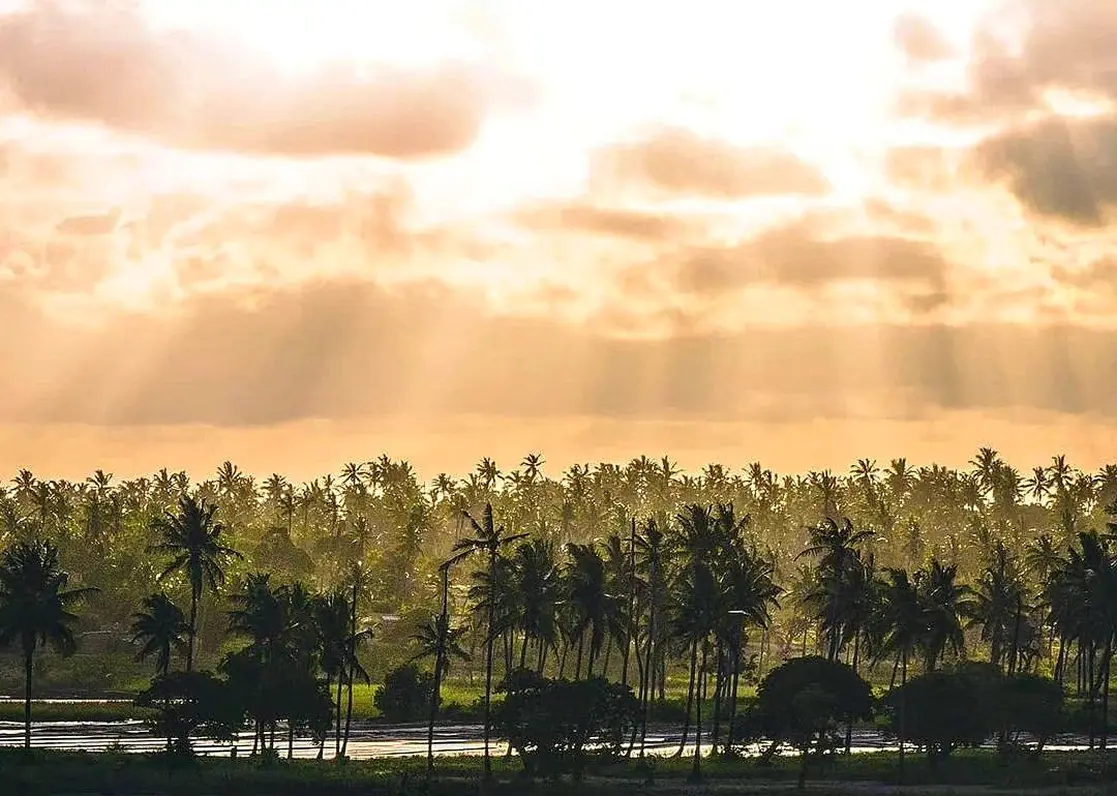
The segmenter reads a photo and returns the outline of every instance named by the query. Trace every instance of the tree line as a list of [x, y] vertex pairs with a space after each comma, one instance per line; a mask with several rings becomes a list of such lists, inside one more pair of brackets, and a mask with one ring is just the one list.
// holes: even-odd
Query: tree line
[[[368, 640], [389, 610], [408, 618], [409, 658], [429, 657], [433, 668], [430, 717], [433, 724], [449, 665], [482, 670], [487, 770], [494, 693], [517, 671], [579, 682], [599, 677], [632, 687], [639, 713], [631, 742], [636, 747], [676, 673], [685, 684], [684, 736], [717, 751], [734, 745], [742, 678], [752, 684], [785, 660], [817, 654], [892, 689], [963, 657], [982, 658], [1006, 674], [1045, 674], [1083, 700], [1092, 744], [1106, 745], [1117, 589], [1117, 552], [1107, 510], [1116, 494], [1117, 466], [1088, 474], [1072, 469], [1061, 456], [1024, 478], [989, 449], [981, 449], [968, 471], [858, 461], [845, 477], [826, 472], [781, 478], [756, 464], [735, 475], [714, 464], [697, 476], [681, 475], [669, 460], [572, 468], [558, 481], [543, 476], [543, 458], [532, 454], [506, 475], [488, 458], [461, 481], [442, 476], [424, 488], [407, 464], [381, 459], [298, 489], [277, 475], [260, 484], [227, 463], [213, 480], [194, 485], [181, 473], [114, 484], [100, 471], [82, 485], [42, 481], [23, 471], [0, 498], [5, 550], [0, 573], [0, 642], [21, 646], [27, 662], [43, 640], [73, 651], [74, 600], [84, 599], [99, 626], [125, 626], [161, 670], [155, 690], [168, 705], [172, 658], [181, 651], [183, 675], [194, 675], [200, 653], [225, 682], [257, 683], [257, 694], [254, 747], [274, 749], [276, 727], [323, 737], [332, 723], [341, 755], [356, 680], [364, 679], [377, 651]], [[152, 588], [129, 603], [143, 610], [121, 623], [119, 601], [91, 609], [110, 590], [120, 596], [125, 571]], [[269, 682], [293, 709], [283, 716], [264, 692]], [[33, 613], [18, 607], [30, 592], [53, 607]], [[209, 605], [208, 638], [199, 623]], [[16, 620], [35, 614], [35, 630]], [[242, 640], [224, 652], [223, 637]]]

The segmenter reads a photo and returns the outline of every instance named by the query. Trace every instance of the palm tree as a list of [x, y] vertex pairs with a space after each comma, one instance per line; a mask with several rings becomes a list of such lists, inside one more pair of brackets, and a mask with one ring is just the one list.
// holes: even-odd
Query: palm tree
[[828, 639], [828, 660], [836, 661], [844, 644], [851, 640], [851, 631], [856, 635], [856, 629], [851, 621], [859, 591], [851, 587], [866, 563], [858, 553], [857, 546], [875, 535], [871, 530], [856, 531], [848, 518], [839, 523], [828, 517], [811, 529], [809, 546], [796, 556], [818, 558], [818, 584], [807, 596], [808, 603], [814, 605]]
[[[501, 550], [518, 540], [526, 538], [527, 534], [507, 534], [503, 525], [497, 526], [494, 519], [492, 504], [487, 502], [480, 523], [467, 512], [463, 512], [475, 535], [459, 540], [454, 547], [455, 555], [449, 565], [479, 552], [486, 556], [488, 583], [495, 584], [497, 577], [497, 565]], [[490, 749], [491, 731], [491, 705], [493, 670], [493, 654], [495, 621], [496, 595], [490, 594], [488, 598], [487, 611], [486, 662], [486, 678], [484, 712], [484, 775], [487, 780], [492, 776]], [[495, 466], [486, 458], [482, 464], [487, 474], [495, 473]]]
[[[321, 669], [326, 676], [326, 689], [330, 692], [335, 681], [337, 686], [334, 702], [335, 755], [340, 752], [343, 682], [350, 663], [349, 658], [348, 631], [350, 610], [346, 593], [339, 588], [329, 593], [318, 596], [313, 603], [314, 621], [317, 633], [318, 652]], [[324, 736], [317, 752], [320, 760], [324, 755], [325, 740]]]
[[31, 711], [33, 665], [36, 649], [48, 645], [64, 655], [70, 655], [77, 649], [72, 627], [79, 618], [69, 609], [81, 598], [97, 590], [93, 588], [68, 589], [69, 574], [61, 568], [58, 548], [46, 541], [26, 541], [10, 546], [0, 557], [0, 647], [8, 647], [18, 642], [23, 656], [25, 683], [24, 706], [24, 747], [31, 749]]
[[440, 676], [443, 680], [448, 674], [454, 660], [469, 662], [472, 658], [462, 645], [464, 633], [463, 628], [442, 627], [441, 613], [421, 625], [410, 638], [420, 649], [407, 661], [411, 663], [429, 658], [442, 658], [438, 665], [441, 665]]
[[[907, 683], [909, 659], [924, 644], [928, 630], [927, 622], [917, 583], [913, 582], [906, 571], [901, 569], [889, 569], [882, 588], [878, 612], [873, 621], [876, 626], [880, 642], [876, 650], [877, 659], [895, 656], [892, 683], [895, 684], [895, 672], [899, 668], [901, 689]], [[902, 776], [905, 751], [905, 697], [906, 691], [902, 690], [900, 703], [898, 707], [899, 755]]]
[[514, 572], [514, 587], [519, 599], [520, 614], [518, 625], [523, 634], [519, 666], [525, 668], [529, 643], [533, 641], [537, 644], [536, 668], [541, 673], [545, 667], [547, 651], [555, 646], [557, 639], [556, 611], [560, 598], [560, 580], [554, 545], [547, 540], [536, 538], [517, 545], [512, 561]]
[[981, 639], [990, 644], [990, 662], [1000, 667], [1007, 653], [1007, 667], [1009, 675], [1015, 671], [1021, 626], [1027, 608], [1024, 585], [1015, 561], [1008, 553], [1002, 541], [997, 541], [990, 561], [973, 590], [973, 598], [968, 610], [969, 620], [968, 626], [980, 626], [982, 630]]
[[156, 659], [156, 670], [161, 675], [166, 676], [169, 672], [173, 652], [185, 652], [188, 644], [189, 625], [182, 610], [164, 593], [156, 593], [143, 598], [143, 610], [134, 614], [131, 629], [134, 644], [143, 644], [136, 657], [137, 662], [154, 655]]
[[971, 590], [966, 586], [957, 583], [957, 564], [946, 565], [934, 558], [919, 582], [920, 599], [926, 623], [926, 633], [923, 644], [926, 671], [934, 671], [948, 648], [955, 654], [961, 654], [964, 644], [962, 618], [971, 610]]
[[160, 541], [148, 549], [170, 556], [172, 560], [161, 573], [160, 580], [183, 569], [189, 580], [191, 599], [189, 622], [189, 639], [185, 669], [192, 672], [196, 646], [198, 605], [205, 586], [215, 592], [224, 581], [224, 564], [228, 559], [241, 557], [238, 552], [222, 543], [221, 538], [225, 528], [215, 517], [217, 507], [184, 495], [180, 500], [177, 513], [168, 512], [152, 521], [153, 529], [160, 537]]
[[575, 679], [580, 679], [587, 635], [590, 639], [586, 670], [587, 677], [592, 675], [595, 661], [602, 649], [611, 627], [617, 625], [617, 599], [607, 591], [607, 575], [605, 562], [594, 545], [571, 543], [566, 546], [570, 561], [565, 581], [566, 602], [570, 609], [572, 636], [578, 643], [575, 671]]

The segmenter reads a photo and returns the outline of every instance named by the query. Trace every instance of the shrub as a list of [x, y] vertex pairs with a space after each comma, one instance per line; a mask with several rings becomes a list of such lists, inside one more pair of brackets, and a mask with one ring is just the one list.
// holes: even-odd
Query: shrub
[[414, 664], [406, 664], [389, 671], [385, 677], [385, 683], [375, 692], [374, 703], [384, 718], [394, 722], [407, 722], [423, 720], [427, 715], [434, 685], [432, 673], [420, 672]]
[[1047, 678], [1030, 674], [1005, 675], [992, 664], [971, 662], [959, 665], [951, 670], [931, 672], [915, 678], [886, 697], [885, 702], [894, 708], [893, 731], [898, 733], [898, 706], [905, 700], [906, 716], [905, 738], [925, 748], [931, 760], [945, 758], [956, 748], [978, 746], [997, 733], [1002, 751], [1018, 740], [1021, 733], [1028, 733], [1036, 739], [1038, 749], [1063, 726], [1063, 694], [1058, 684]]
[[639, 704], [630, 687], [597, 677], [581, 681], [551, 680], [529, 670], [521, 670], [512, 673], [500, 689], [508, 694], [496, 708], [494, 722], [498, 735], [507, 740], [518, 753], [527, 774], [554, 777], [570, 771], [578, 778], [583, 773], [586, 750], [592, 746], [607, 756], [618, 757], [639, 715]]
[[770, 672], [762, 682], [757, 695], [756, 709], [751, 722], [753, 729], [767, 737], [773, 743], [765, 757], [769, 760], [781, 744], [788, 743], [801, 753], [800, 784], [804, 780], [808, 761], [812, 755], [817, 757], [831, 751], [843, 742], [838, 729], [847, 722], [872, 718], [873, 699], [870, 685], [848, 665], [814, 656], [790, 660]]

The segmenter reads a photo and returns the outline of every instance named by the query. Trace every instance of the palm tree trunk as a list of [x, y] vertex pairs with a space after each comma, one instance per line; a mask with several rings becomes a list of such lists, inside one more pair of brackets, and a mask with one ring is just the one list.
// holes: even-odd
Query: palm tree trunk
[[[852, 668], [856, 674], [859, 661], [859, 650], [860, 632], [856, 632], [854, 636], [853, 650], [852, 655]], [[845, 735], [845, 743], [844, 750], [846, 755], [851, 754], [852, 738], [852, 720], [846, 722]]]
[[24, 748], [29, 751], [31, 746], [32, 690], [34, 650], [34, 639], [28, 648], [25, 644], [24, 655], [25, 692], [24, 705]]
[[[701, 777], [701, 771], [700, 767], [701, 759], [702, 713], [702, 704], [703, 700], [699, 698], [696, 705], [695, 736], [695, 749], [691, 775], [691, 779], [697, 782]], [[699, 684], [704, 684], [706, 677], [705, 673], [707, 662], [708, 647], [704, 638], [701, 643], [702, 650], [701, 663], [698, 674]], [[701, 687], [699, 693], [701, 697]]]
[[[903, 781], [904, 774], [905, 754], [906, 712], [906, 690], [902, 690], [898, 706], [899, 766], [899, 773], [901, 784]], [[901, 652], [901, 690], [906, 685], [908, 662], [908, 654], [906, 649]]]
[[1103, 751], [1107, 748], [1108, 734], [1109, 703], [1110, 685], [1111, 663], [1113, 652], [1113, 636], [1111, 633], [1106, 640], [1105, 659], [1102, 665], [1103, 674], [1102, 685], [1102, 706], [1100, 747]]
[[[316, 760], [324, 760], [324, 751], [326, 742], [328, 735], [328, 731], [323, 736], [319, 744]], [[332, 695], [332, 677], [327, 674], [326, 683], [326, 689], [327, 695]]]
[[199, 590], [192, 587], [191, 594], [191, 602], [189, 626], [189, 634], [186, 663], [186, 671], [189, 672], [193, 671], [193, 667], [197, 628], [197, 613], [199, 594]]
[[428, 722], [427, 753], [427, 770], [428, 778], [433, 772], [434, 765], [433, 756], [433, 744], [434, 726], [440, 701], [440, 696], [442, 673], [445, 665], [446, 637], [448, 629], [448, 581], [449, 573], [448, 565], [441, 569], [442, 581], [442, 602], [438, 626], [438, 645], [436, 649], [436, 656], [434, 678]]
[[[484, 758], [483, 769], [485, 781], [492, 780], [492, 771], [490, 751], [491, 723], [491, 707], [493, 660], [493, 647], [494, 637], [493, 630], [495, 607], [493, 595], [489, 595], [487, 611], [486, 668], [485, 698], [484, 707]], [[489, 583], [495, 583], [496, 555], [495, 550], [490, 552], [489, 571]]]
[[713, 722], [710, 752], [710, 756], [716, 756], [719, 742], [723, 699], [726, 681], [725, 674], [725, 649], [719, 637], [715, 647], [715, 658], [717, 665], [717, 671], [715, 681]]
[[625, 621], [624, 644], [622, 662], [622, 684], [627, 685], [629, 668], [630, 650], [632, 643], [632, 628], [635, 620], [633, 616], [635, 604], [635, 549], [636, 521], [634, 516], [631, 520], [630, 530], [628, 572], [628, 604]]
[[680, 745], [676, 756], [682, 756], [689, 733], [691, 716], [695, 694], [697, 673], [697, 661], [698, 655], [697, 640], [691, 645], [691, 654], [686, 711], [682, 736], [680, 741]]
[[339, 758], [341, 754], [342, 720], [342, 700], [345, 675], [344, 665], [338, 675], [338, 679], [335, 702], [335, 711], [334, 715], [335, 721], [335, 758]]
[[346, 756], [351, 727], [354, 699], [354, 688], [357, 664], [357, 617], [360, 577], [359, 572], [355, 572], [351, 598], [350, 613], [350, 637], [348, 642], [350, 657], [348, 668], [347, 687], [347, 703], [345, 725], [341, 748], [341, 757]]
[[583, 629], [580, 635], [577, 652], [575, 675], [574, 680], [578, 682], [581, 678], [581, 669], [584, 650], [585, 638], [585, 630]]
[[[730, 693], [730, 711], [726, 742], [723, 746], [727, 753], [732, 753], [735, 736], [738, 701], [742, 638], [741, 625], [738, 625], [735, 645], [732, 651], [732, 667]], [[760, 649], [763, 651], [763, 641]]]
[[342, 758], [347, 755], [348, 740], [350, 736], [354, 703], [355, 662], [350, 665], [349, 674], [347, 678], [347, 701], [345, 723], [341, 749]]

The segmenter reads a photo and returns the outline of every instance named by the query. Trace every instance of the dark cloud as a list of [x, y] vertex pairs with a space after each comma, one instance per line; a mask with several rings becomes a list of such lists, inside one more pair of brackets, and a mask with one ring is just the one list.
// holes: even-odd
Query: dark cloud
[[830, 191], [830, 184], [819, 170], [790, 153], [775, 149], [739, 147], [724, 141], [703, 137], [683, 129], [666, 129], [649, 138], [635, 143], [615, 145], [598, 153], [593, 166], [595, 180], [609, 187], [624, 187], [634, 184], [652, 187], [669, 193], [707, 196], [724, 199], [783, 195], [821, 195]]
[[667, 241], [688, 231], [688, 224], [682, 219], [670, 214], [613, 208], [575, 202], [562, 204], [555, 204], [526, 208], [516, 213], [515, 217], [518, 222], [533, 230], [562, 231], [600, 236], [608, 236], [651, 243]]
[[1100, 258], [1080, 267], [1057, 264], [1052, 268], [1052, 275], [1060, 282], [1068, 286], [1093, 293], [1106, 293], [1113, 294], [1117, 293], [1117, 257], [1108, 256]]
[[423, 70], [382, 70], [367, 79], [340, 67], [299, 79], [260, 65], [247, 63], [222, 43], [184, 32], [163, 34], [152, 31], [133, 13], [90, 3], [64, 5], [39, 1], [26, 11], [0, 16], [0, 80], [24, 106], [48, 118], [96, 123], [184, 148], [297, 156], [364, 154], [406, 159], [442, 155], [462, 150], [474, 140], [491, 101], [495, 101], [500, 81], [470, 67], [449, 65]]
[[36, 314], [0, 291], [0, 367], [18, 376], [0, 396], [0, 422], [75, 422], [114, 425], [208, 423], [241, 427], [304, 418], [380, 417], [418, 412], [520, 417], [701, 418], [797, 420], [843, 416], [848, 410], [834, 395], [859, 394], [905, 414], [937, 408], [1002, 411], [1019, 408], [1117, 417], [1117, 333], [1065, 327], [1031, 328], [1016, 325], [751, 328], [739, 334], [700, 335], [659, 341], [625, 341], [604, 337], [591, 326], [573, 327], [548, 321], [490, 317], [478, 297], [431, 285], [391, 291], [360, 283], [323, 283], [298, 291], [267, 291], [193, 299], [179, 314], [113, 319], [101, 330], [70, 328]]
[[68, 217], [59, 222], [56, 228], [58, 232], [65, 235], [88, 236], [98, 236], [110, 234], [116, 230], [120, 215], [120, 208], [115, 208], [106, 213], [93, 215], [73, 216]]
[[1105, 223], [1108, 212], [1117, 204], [1117, 118], [1093, 118], [1076, 120], [1050, 119], [1030, 125], [1011, 129], [984, 141], [976, 152], [978, 164], [988, 178], [1004, 182], [1023, 205], [1038, 214], [1085, 225], [1099, 225]]
[[946, 59], [954, 56], [954, 49], [930, 21], [916, 14], [906, 13], [895, 19], [893, 32], [897, 45], [909, 60], [917, 62], [932, 62]]
[[[1097, 99], [1117, 99], [1117, 48], [1112, 47], [1117, 38], [1117, 5], [1110, 0], [1020, 0], [993, 17], [975, 33], [972, 44], [967, 89], [958, 93], [918, 91], [904, 96], [901, 105], [906, 112], [954, 123], [1021, 121], [1026, 113], [1045, 106], [1044, 95], [1048, 90], [1058, 89]], [[1024, 35], [1021, 42], [1007, 41], [1001, 32], [1007, 19], [1019, 23]]]
[[769, 230], [733, 246], [683, 247], [665, 255], [652, 266], [638, 266], [629, 271], [627, 287], [637, 290], [664, 279], [671, 290], [702, 296], [733, 292], [749, 286], [768, 284], [808, 291], [842, 281], [871, 281], [883, 283], [923, 297], [940, 295], [945, 286], [949, 264], [935, 246], [925, 242], [883, 235], [834, 237], [823, 234], [807, 219]]

